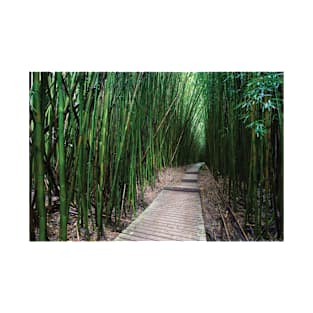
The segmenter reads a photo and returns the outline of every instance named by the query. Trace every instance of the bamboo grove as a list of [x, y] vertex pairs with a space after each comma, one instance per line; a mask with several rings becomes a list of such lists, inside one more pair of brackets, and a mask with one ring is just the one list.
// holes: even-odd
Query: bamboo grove
[[245, 212], [245, 227], [256, 240], [283, 239], [283, 78], [281, 73], [182, 73], [140, 72], [97, 73], [69, 72], [63, 73], [33, 72], [29, 78], [29, 114], [30, 222], [30, 240], [47, 240], [47, 216], [56, 200], [60, 218], [57, 226], [60, 241], [69, 239], [67, 227], [70, 209], [75, 207], [80, 231], [84, 232], [88, 238], [89, 232], [96, 232], [98, 240], [104, 239], [104, 229], [108, 224], [119, 227], [122, 216], [129, 214], [136, 215], [138, 189], [142, 194], [145, 185], [153, 185], [160, 169], [164, 167], [182, 165], [199, 161], [205, 161], [217, 179], [222, 179], [224, 188], [228, 195], [230, 205], [235, 211], [242, 202]]
[[105, 224], [119, 225], [121, 216], [127, 211], [136, 212], [136, 197], [138, 185], [141, 190], [147, 184], [153, 184], [158, 171], [163, 167], [186, 163], [193, 160], [199, 150], [197, 136], [200, 127], [196, 127], [201, 117], [201, 108], [198, 104], [202, 89], [196, 84], [194, 75], [190, 73], [30, 73], [30, 240], [36, 240], [36, 229], [40, 229], [38, 240], [47, 240], [46, 226], [47, 208], [51, 207], [52, 201], [56, 196], [59, 201], [60, 220], [59, 227], [59, 240], [67, 240], [67, 224], [70, 206], [78, 208], [78, 220], [81, 228], [88, 234], [91, 228], [96, 229], [99, 239], [103, 237]]
[[205, 100], [206, 152], [206, 161], [216, 178], [223, 177], [224, 191], [228, 194], [229, 204], [236, 212], [240, 201], [245, 209], [245, 226], [247, 231], [251, 233], [255, 240], [283, 240], [283, 73], [255, 73], [201, 73], [202, 80], [206, 87], [206, 92], [203, 96]]

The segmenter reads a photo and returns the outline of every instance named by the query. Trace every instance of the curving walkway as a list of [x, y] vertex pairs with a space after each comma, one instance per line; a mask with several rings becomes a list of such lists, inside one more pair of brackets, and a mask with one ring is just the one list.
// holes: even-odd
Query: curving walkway
[[197, 163], [192, 165], [187, 169], [183, 178], [180, 184], [172, 186], [168, 186], [163, 189], [145, 211], [120, 234], [115, 240], [120, 241], [128, 240], [129, 241], [165, 241], [169, 240], [184, 241], [188, 241], [192, 240], [199, 241], [206, 241], [205, 229], [202, 214], [201, 204], [198, 183], [198, 174], [200, 167], [205, 163]]

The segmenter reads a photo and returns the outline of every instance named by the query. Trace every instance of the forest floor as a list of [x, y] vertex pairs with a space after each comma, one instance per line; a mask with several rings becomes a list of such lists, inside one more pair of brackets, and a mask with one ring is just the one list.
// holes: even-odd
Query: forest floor
[[223, 191], [222, 186], [223, 182], [222, 179], [216, 180], [206, 165], [200, 170], [199, 177], [199, 184], [202, 206], [203, 217], [204, 221], [207, 239], [209, 241], [238, 241], [250, 239], [248, 238], [246, 233], [242, 233], [242, 226], [244, 223], [244, 212], [243, 208], [238, 208], [235, 213], [229, 206], [227, 194]]

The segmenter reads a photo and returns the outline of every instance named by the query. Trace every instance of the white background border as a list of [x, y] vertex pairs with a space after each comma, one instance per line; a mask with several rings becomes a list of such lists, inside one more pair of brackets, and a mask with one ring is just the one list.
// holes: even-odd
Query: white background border
[[[97, 310], [107, 312], [283, 312], [312, 312], [310, 297], [312, 292], [312, 208], [312, 95], [312, 21], [310, 1], [237, 1], [119, 1], [12, 1], [0, 4], [1, 44], [1, 220], [0, 226], [1, 254], [0, 262], [1, 312], [89, 312]], [[107, 243], [28, 243], [28, 71], [46, 71], [228, 71], [285, 71], [285, 242], [281, 243]]]

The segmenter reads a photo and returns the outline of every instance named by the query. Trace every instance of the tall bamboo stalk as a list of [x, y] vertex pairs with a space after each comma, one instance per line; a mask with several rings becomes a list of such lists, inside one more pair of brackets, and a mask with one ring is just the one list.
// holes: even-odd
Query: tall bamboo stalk
[[36, 203], [36, 208], [39, 214], [39, 240], [43, 241], [47, 239], [46, 234], [46, 217], [45, 200], [44, 177], [44, 172], [43, 157], [44, 153], [43, 130], [43, 113], [42, 106], [40, 102], [40, 74], [37, 72], [33, 72], [33, 101], [34, 123], [34, 146], [35, 162], [34, 166], [35, 172]]
[[66, 192], [65, 169], [64, 146], [64, 100], [62, 82], [62, 73], [58, 72], [56, 75], [58, 87], [58, 96], [59, 94], [58, 103], [58, 147], [59, 169], [60, 195], [60, 229], [59, 238], [63, 241], [67, 239], [67, 229], [68, 211], [66, 197]]

